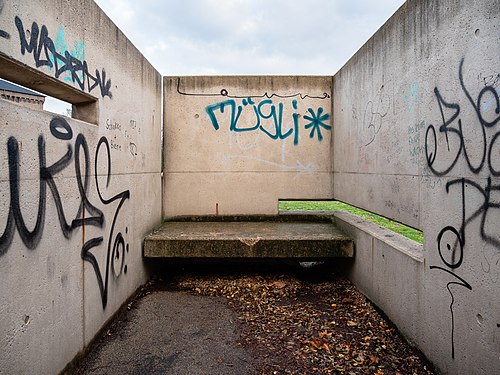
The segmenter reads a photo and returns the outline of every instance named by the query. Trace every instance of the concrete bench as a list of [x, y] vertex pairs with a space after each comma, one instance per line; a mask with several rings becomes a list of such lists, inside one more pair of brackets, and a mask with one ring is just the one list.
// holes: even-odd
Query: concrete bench
[[304, 260], [322, 260], [338, 257], [353, 257], [354, 251], [353, 241], [342, 233], [328, 217], [313, 217], [309, 215], [297, 216], [288, 215], [273, 217], [215, 217], [191, 218], [165, 222], [160, 228], [146, 237], [144, 245], [144, 258], [276, 258]]

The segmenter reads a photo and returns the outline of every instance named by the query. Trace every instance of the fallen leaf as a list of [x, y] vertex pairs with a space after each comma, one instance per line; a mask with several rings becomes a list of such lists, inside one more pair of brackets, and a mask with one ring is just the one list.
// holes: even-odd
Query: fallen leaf
[[309, 341], [310, 344], [316, 348], [316, 349], [321, 350], [322, 346], [318, 343], [317, 344], [316, 340], [313, 340]]
[[325, 332], [321, 332], [319, 335], [319, 338], [322, 339], [326, 336], [330, 336], [331, 334], [330, 335], [327, 331], [323, 331]]
[[370, 355], [370, 365], [378, 364], [380, 360], [380, 358], [374, 355]]
[[361, 354], [359, 354], [355, 359], [356, 362], [363, 363], [365, 361], [365, 357]]
[[286, 286], [286, 282], [276, 281], [272, 283], [271, 286], [276, 288], [281, 289], [285, 287]]

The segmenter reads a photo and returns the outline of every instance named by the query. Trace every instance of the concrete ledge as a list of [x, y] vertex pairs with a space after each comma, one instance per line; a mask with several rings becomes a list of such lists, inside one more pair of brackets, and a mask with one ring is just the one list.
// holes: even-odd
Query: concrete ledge
[[310, 222], [250, 221], [231, 222], [221, 221], [186, 221], [182, 222], [165, 222], [161, 228], [146, 237], [144, 245], [144, 257], [149, 258], [290, 258], [302, 260], [312, 259], [317, 260], [335, 257], [352, 257], [354, 252], [353, 241], [347, 237], [336, 227], [330, 222]]

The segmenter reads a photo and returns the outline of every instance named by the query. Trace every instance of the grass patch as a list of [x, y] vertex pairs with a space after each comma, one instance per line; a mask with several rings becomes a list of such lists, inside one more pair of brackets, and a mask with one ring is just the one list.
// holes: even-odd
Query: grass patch
[[348, 212], [358, 216], [366, 220], [377, 224], [382, 227], [386, 228], [400, 234], [421, 244], [423, 244], [423, 232], [383, 217], [347, 204], [339, 201], [279, 201], [279, 210], [336, 210]]

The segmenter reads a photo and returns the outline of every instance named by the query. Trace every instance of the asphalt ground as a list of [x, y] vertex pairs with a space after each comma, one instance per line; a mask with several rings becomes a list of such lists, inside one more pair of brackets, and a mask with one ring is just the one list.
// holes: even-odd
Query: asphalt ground
[[154, 276], [116, 315], [97, 337], [85, 356], [73, 364], [66, 372], [73, 374], [229, 374], [351, 374], [433, 374], [432, 366], [414, 349], [409, 346], [396, 331], [346, 279], [333, 273], [331, 265], [306, 264], [278, 261], [217, 262], [155, 263]]

